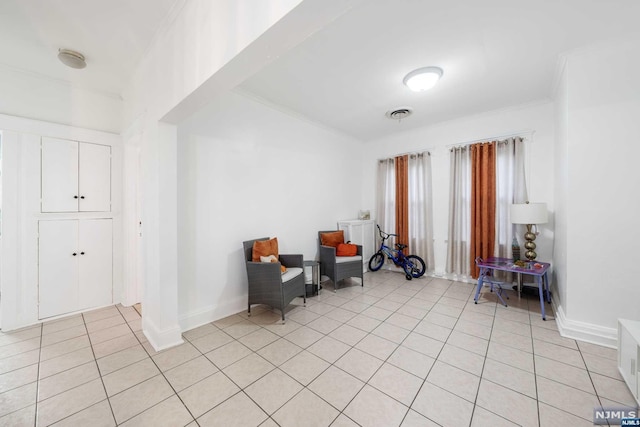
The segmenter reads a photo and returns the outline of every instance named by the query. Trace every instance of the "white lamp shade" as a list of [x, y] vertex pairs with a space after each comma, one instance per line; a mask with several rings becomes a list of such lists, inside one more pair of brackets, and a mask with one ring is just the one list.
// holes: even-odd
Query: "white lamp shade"
[[528, 203], [526, 204], [512, 204], [510, 209], [511, 223], [516, 224], [543, 224], [548, 222], [548, 216], [546, 203]]

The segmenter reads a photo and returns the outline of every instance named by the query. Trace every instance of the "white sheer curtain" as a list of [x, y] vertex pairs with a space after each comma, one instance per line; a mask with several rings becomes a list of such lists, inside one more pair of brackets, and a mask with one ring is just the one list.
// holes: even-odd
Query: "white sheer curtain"
[[470, 151], [467, 147], [457, 147], [450, 150], [450, 180], [449, 203], [448, 242], [446, 272], [466, 276], [470, 274], [469, 252], [470, 234], [470, 203], [471, 193], [470, 174], [471, 170]]
[[408, 163], [409, 219], [409, 245], [410, 253], [420, 256], [425, 261], [428, 272], [434, 270], [434, 261], [432, 207], [432, 181], [431, 160], [430, 153], [425, 152], [423, 153], [409, 155]]
[[[496, 156], [496, 203], [495, 256], [512, 258], [512, 239], [516, 230], [510, 219], [510, 205], [516, 203], [523, 203], [528, 201], [524, 167], [524, 143], [522, 138], [517, 137], [498, 142]], [[522, 248], [523, 243], [520, 236], [519, 243]], [[516, 233], [516, 237], [523, 235], [524, 231], [520, 234]]]
[[[395, 205], [396, 201], [395, 190], [395, 161], [392, 157], [391, 159], [378, 160], [377, 181], [377, 204], [376, 208], [377, 220], [378, 225], [387, 233], [395, 233]], [[376, 228], [376, 234], [377, 248], [379, 244], [379, 236]]]

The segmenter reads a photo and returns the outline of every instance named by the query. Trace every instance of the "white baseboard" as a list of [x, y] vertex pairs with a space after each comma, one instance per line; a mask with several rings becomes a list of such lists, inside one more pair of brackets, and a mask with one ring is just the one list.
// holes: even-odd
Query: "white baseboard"
[[203, 325], [237, 313], [247, 309], [247, 296], [246, 295], [221, 305], [211, 305], [197, 310], [191, 311], [179, 317], [178, 321], [182, 332], [190, 330]]
[[143, 317], [143, 332], [150, 343], [156, 351], [162, 350], [182, 344], [184, 342], [182, 338], [180, 327], [177, 325], [173, 327], [161, 330], [147, 318]]
[[617, 349], [617, 330], [614, 328], [610, 328], [584, 322], [573, 320], [567, 318], [561, 305], [557, 305], [554, 299], [553, 304], [556, 315], [556, 322], [561, 336], [607, 347]]

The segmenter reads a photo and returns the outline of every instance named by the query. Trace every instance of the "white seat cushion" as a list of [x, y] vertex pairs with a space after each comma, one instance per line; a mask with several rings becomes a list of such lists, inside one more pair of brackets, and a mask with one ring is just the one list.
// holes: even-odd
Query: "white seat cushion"
[[284, 283], [296, 277], [301, 274], [303, 274], [303, 269], [298, 267], [294, 267], [292, 268], [287, 268], [286, 272], [282, 274], [281, 279], [282, 277], [282, 282]]
[[357, 256], [345, 257], [336, 257], [336, 263], [343, 263], [347, 262], [356, 261], [357, 260], [362, 261], [362, 256], [358, 255]]

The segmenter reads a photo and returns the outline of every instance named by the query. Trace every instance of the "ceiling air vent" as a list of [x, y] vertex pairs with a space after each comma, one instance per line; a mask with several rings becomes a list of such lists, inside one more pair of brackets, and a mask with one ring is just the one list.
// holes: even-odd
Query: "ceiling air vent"
[[385, 115], [390, 119], [397, 120], [401, 120], [410, 116], [413, 112], [412, 108], [406, 107], [401, 107], [403, 108], [398, 108], [393, 110], [387, 111]]

